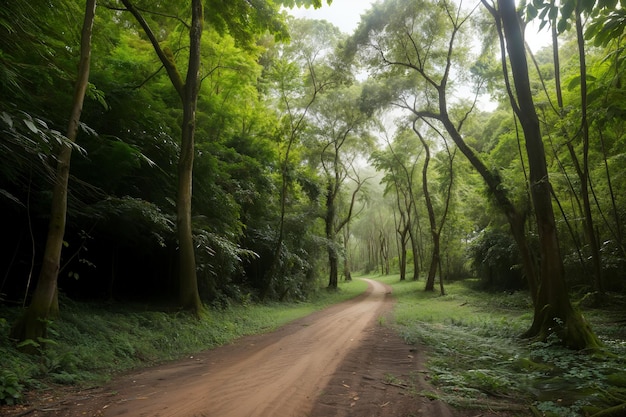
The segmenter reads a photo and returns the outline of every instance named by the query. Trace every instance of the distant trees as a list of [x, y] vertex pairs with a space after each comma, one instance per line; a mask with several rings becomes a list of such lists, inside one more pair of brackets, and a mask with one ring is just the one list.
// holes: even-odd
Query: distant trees
[[419, 266], [417, 229], [418, 215], [416, 204], [417, 192], [414, 188], [417, 181], [416, 176], [421, 150], [417, 145], [413, 133], [405, 129], [400, 129], [393, 143], [386, 137], [386, 147], [373, 153], [370, 158], [378, 170], [386, 173], [382, 179], [386, 185], [385, 194], [395, 193], [396, 208], [399, 218], [395, 219], [397, 236], [399, 243], [399, 266], [400, 280], [406, 280], [408, 256], [408, 251], [411, 247], [413, 262], [413, 279], [417, 280], [420, 270]]
[[[365, 154], [369, 151], [372, 141], [367, 129], [367, 116], [360, 111], [358, 104], [360, 89], [355, 87], [334, 90], [318, 100], [314, 105], [311, 124], [310, 148], [315, 152], [309, 155], [310, 162], [320, 167], [323, 180], [325, 207], [324, 219], [329, 265], [329, 288], [336, 289], [338, 284], [339, 266], [339, 233], [351, 220], [357, 195], [366, 180], [358, 176], [355, 163], [358, 157]], [[356, 183], [344, 213], [339, 212], [341, 194], [348, 179]]]

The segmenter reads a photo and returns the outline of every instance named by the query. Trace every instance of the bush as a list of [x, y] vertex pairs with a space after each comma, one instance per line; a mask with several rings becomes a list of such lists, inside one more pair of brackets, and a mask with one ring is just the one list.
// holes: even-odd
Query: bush
[[520, 266], [519, 251], [515, 242], [510, 234], [494, 229], [487, 228], [481, 231], [479, 235], [472, 241], [468, 250], [468, 254], [471, 260], [473, 268], [477, 277], [481, 278], [482, 286], [486, 289], [515, 290], [524, 288]]
[[0, 373], [0, 405], [5, 404], [9, 405], [13, 405], [20, 402], [22, 398], [23, 385], [19, 383], [19, 379], [17, 375], [7, 370], [2, 370]]

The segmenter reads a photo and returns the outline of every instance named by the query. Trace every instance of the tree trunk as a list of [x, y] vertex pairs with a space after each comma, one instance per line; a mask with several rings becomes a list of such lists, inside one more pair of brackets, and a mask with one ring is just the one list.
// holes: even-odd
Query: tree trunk
[[327, 187], [325, 225], [325, 231], [327, 242], [327, 248], [329, 263], [329, 280], [328, 289], [337, 289], [338, 285], [338, 256], [335, 247], [336, 234], [335, 233], [335, 191], [336, 187], [331, 180], [328, 180]]
[[537, 295], [539, 284], [539, 276], [536, 263], [525, 232], [525, 223], [526, 221], [524, 213], [517, 210], [507, 195], [506, 190], [498, 176], [491, 172], [466, 143], [448, 116], [446, 107], [445, 100], [440, 98], [441, 121], [458, 148], [466, 157], [472, 165], [479, 173], [485, 182], [495, 201], [496, 205], [506, 217], [510, 227], [511, 232], [519, 250], [522, 262], [522, 266], [528, 283], [531, 296], [534, 303]]
[[177, 215], [177, 231], [179, 243], [179, 302], [182, 308], [197, 316], [202, 312], [202, 306], [198, 289], [194, 247], [193, 243], [191, 206], [194, 150], [196, 111], [200, 82], [199, 78], [201, 42], [204, 20], [202, 0], [191, 0], [192, 21], [189, 30], [189, 53], [187, 71], [185, 81], [181, 77], [172, 52], [166, 49], [162, 49], [158, 40], [138, 9], [134, 7], [130, 0], [121, 0], [129, 12], [133, 15], [145, 32], [168, 75], [170, 80], [181, 100], [183, 112], [183, 119], [181, 129], [181, 147], [178, 165]]
[[400, 234], [400, 245], [399, 264], [400, 280], [402, 281], [406, 280], [407, 253], [407, 236], [408, 230], [403, 230]]
[[181, 146], [178, 168], [177, 221], [180, 251], [179, 260], [179, 294], [181, 307], [199, 317], [202, 308], [202, 304], [199, 296], [192, 229], [191, 214], [192, 185], [193, 171], [195, 129], [197, 101], [200, 83], [199, 79], [201, 38], [203, 29], [203, 7], [202, 0], [192, 0], [192, 22], [189, 33], [190, 41], [190, 51], [186, 78], [181, 97], [183, 108], [183, 114]]
[[[418, 240], [416, 235], [418, 231], [411, 228], [409, 230], [409, 234], [411, 242], [411, 246], [413, 254], [413, 275], [412, 280], [416, 282], [419, 278], [420, 264], [419, 259], [420, 261], [420, 254], [418, 244]], [[419, 224], [419, 219], [416, 215], [416, 223]]]
[[432, 249], [431, 261], [427, 278], [426, 277], [425, 291], [434, 291], [435, 280], [437, 271], [439, 265], [440, 251], [440, 236], [437, 225], [433, 206], [428, 185], [428, 168], [430, 160], [430, 151], [429, 146], [425, 139], [416, 128], [414, 120], [413, 125], [413, 129], [425, 150], [425, 158], [422, 170], [422, 186], [429, 219], [430, 228], [433, 248]]
[[576, 163], [575, 165], [579, 171], [581, 194], [583, 202], [585, 218], [584, 225], [587, 238], [590, 246], [594, 275], [593, 285], [595, 290], [600, 293], [604, 293], [604, 288], [601, 257], [598, 239], [596, 238], [594, 222], [591, 209], [591, 204], [589, 194], [590, 183], [589, 162], [589, 120], [587, 112], [587, 99], [586, 64], [583, 28], [580, 7], [577, 2], [576, 13], [576, 28], [579, 56], [581, 91], [581, 130], [583, 145], [582, 168]]
[[351, 258], [350, 253], [351, 253], [349, 245], [350, 235], [350, 221], [348, 221], [345, 228], [343, 232], [344, 238], [344, 279], [348, 282], [352, 281], [351, 270]]
[[[29, 340], [37, 341], [39, 337], [46, 337], [47, 327], [47, 320], [58, 315], [58, 295], [57, 282], [66, 221], [68, 184], [72, 149], [72, 144], [62, 143], [57, 162], [57, 169], [53, 188], [49, 226], [42, 264], [36, 288], [29, 306], [22, 317], [13, 325], [10, 336], [20, 341]], [[91, 41], [96, 8], [96, 0], [87, 0], [86, 5], [84, 19], [81, 35], [80, 59], [71, 113], [66, 135], [69, 142], [75, 143], [90, 71]]]
[[539, 122], [534, 106], [530, 87], [524, 42], [513, 0], [498, 0], [511, 68], [513, 76], [519, 109], [518, 116], [524, 132], [530, 172], [530, 187], [538, 230], [541, 261], [540, 272], [541, 281], [534, 308], [534, 319], [531, 327], [524, 336], [546, 340], [549, 335], [556, 333], [566, 346], [574, 349], [595, 348], [599, 347], [599, 341], [579, 312], [573, 309], [567, 291], [550, 193], [550, 186]]

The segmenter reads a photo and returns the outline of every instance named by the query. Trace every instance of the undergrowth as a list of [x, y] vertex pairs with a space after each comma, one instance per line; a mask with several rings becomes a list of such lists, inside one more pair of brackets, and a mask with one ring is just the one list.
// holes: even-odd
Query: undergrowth
[[364, 281], [358, 280], [349, 283], [342, 283], [338, 292], [319, 290], [309, 302], [261, 304], [231, 305], [222, 309], [210, 309], [200, 321], [185, 313], [155, 311], [140, 305], [100, 304], [76, 303], [66, 299], [62, 300], [61, 318], [50, 323], [47, 338], [28, 342], [39, 348], [39, 355], [31, 355], [20, 352], [17, 348], [15, 342], [8, 339], [10, 325], [22, 310], [0, 306], [0, 404], [13, 404], [22, 401], [25, 390], [44, 389], [51, 384], [67, 384], [85, 386], [97, 386], [107, 381], [115, 373], [176, 359], [228, 343], [242, 336], [266, 332], [332, 304], [352, 298], [362, 293], [368, 287]]
[[447, 296], [423, 292], [423, 282], [399, 282], [397, 275], [378, 279], [391, 285], [396, 299], [395, 320], [400, 332], [408, 343], [428, 346], [430, 380], [439, 391], [423, 395], [438, 397], [450, 404], [466, 408], [506, 409], [515, 415], [562, 417], [626, 415], [626, 409], [619, 409], [626, 401], [626, 336], [622, 321], [605, 310], [590, 310], [584, 312], [605, 347], [603, 352], [594, 354], [569, 350], [560, 346], [557, 340], [550, 339], [545, 342], [529, 342], [518, 337], [530, 326], [532, 319], [531, 301], [526, 292], [506, 293], [489, 293], [473, 291], [472, 281], [447, 284]]

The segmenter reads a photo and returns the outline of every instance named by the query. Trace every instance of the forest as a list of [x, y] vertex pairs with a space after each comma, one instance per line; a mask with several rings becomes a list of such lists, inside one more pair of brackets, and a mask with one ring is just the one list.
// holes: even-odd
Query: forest
[[[48, 325], [75, 303], [144, 305], [201, 319], [234, 305], [304, 302], [324, 288], [333, 291], [356, 274], [398, 275], [400, 281], [418, 281], [419, 291], [445, 296], [448, 286], [471, 279], [485, 295], [522, 293], [530, 296], [530, 325], [519, 332], [525, 339], [592, 354], [604, 353], [606, 344], [583, 314], [583, 310], [625, 303], [626, 291], [626, 100], [624, 42], [626, 16], [624, 0], [511, 1], [379, 0], [364, 14], [354, 33], [345, 33], [327, 21], [296, 18], [289, 14], [290, 7], [332, 7], [331, 0], [187, 0], [183, 2], [140, 0], [25, 1], [6, 1], [0, 9], [0, 206], [3, 236], [0, 246], [0, 328], [3, 338], [33, 354], [52, 337]], [[549, 45], [533, 52], [524, 40], [531, 23], [550, 38]]]

